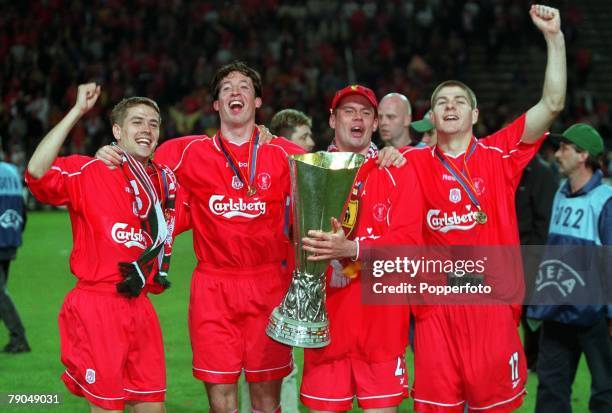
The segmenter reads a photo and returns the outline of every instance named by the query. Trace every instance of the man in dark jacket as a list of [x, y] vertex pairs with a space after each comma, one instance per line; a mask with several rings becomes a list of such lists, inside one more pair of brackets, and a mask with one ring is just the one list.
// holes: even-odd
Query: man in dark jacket
[[603, 263], [611, 258], [608, 246], [612, 244], [612, 187], [602, 183], [602, 174], [599, 170], [599, 157], [603, 151], [603, 140], [595, 129], [585, 124], [576, 124], [567, 129], [561, 136], [560, 147], [555, 154], [561, 173], [568, 178], [555, 195], [547, 245], [554, 246], [546, 249], [536, 282], [536, 288], [533, 299], [538, 305], [528, 307], [528, 317], [543, 321], [537, 370], [539, 379], [536, 409], [537, 413], [553, 412], [560, 413], [571, 412], [571, 390], [580, 357], [584, 353], [592, 376], [591, 393], [588, 410], [593, 413], [612, 412], [612, 350], [611, 329], [612, 307], [609, 296], [610, 268]]
[[[540, 155], [536, 154], [525, 169], [517, 190], [515, 199], [520, 240], [522, 246], [531, 246], [544, 245], [547, 238], [553, 199], [558, 186], [558, 181], [549, 165], [544, 161]], [[533, 330], [528, 326], [525, 310], [522, 317], [523, 339], [528, 370], [536, 371], [538, 351], [539, 329]], [[525, 285], [530, 287], [534, 285], [540, 259], [540, 249], [536, 247], [523, 248], [523, 260], [525, 279]]]
[[8, 292], [7, 286], [10, 262], [15, 258], [17, 249], [22, 244], [22, 236], [25, 220], [25, 210], [21, 178], [15, 166], [4, 162], [0, 162], [0, 316], [10, 333], [10, 342], [3, 348], [3, 352], [12, 353], [30, 352], [30, 348], [27, 342], [24, 328], [16, 308]]

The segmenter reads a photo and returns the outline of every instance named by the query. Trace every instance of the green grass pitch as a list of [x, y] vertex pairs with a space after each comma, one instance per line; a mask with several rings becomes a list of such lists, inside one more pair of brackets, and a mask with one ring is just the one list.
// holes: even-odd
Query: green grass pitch
[[[70, 225], [67, 212], [34, 212], [29, 215], [23, 247], [19, 250], [17, 260], [12, 263], [9, 280], [9, 289], [24, 322], [32, 349], [31, 353], [14, 355], [0, 354], [0, 393], [61, 393], [62, 403], [56, 407], [49, 406], [20, 408], [0, 404], [0, 412], [41, 412], [46, 411], [79, 412], [90, 411], [84, 399], [75, 397], [68, 393], [59, 377], [64, 369], [60, 362], [57, 317], [64, 296], [75, 283], [75, 278], [69, 273], [68, 256], [72, 245]], [[195, 265], [190, 233], [178, 237], [174, 252], [170, 277], [174, 285], [167, 293], [152, 297], [162, 325], [165, 343], [167, 366], [167, 411], [183, 413], [204, 412], [208, 410], [203, 385], [191, 376], [191, 355], [187, 327], [188, 292], [191, 272]], [[587, 411], [590, 378], [583, 359], [574, 387], [573, 399], [574, 411]], [[533, 412], [538, 377], [530, 373], [526, 401], [520, 412]], [[406, 400], [400, 407], [400, 412], [411, 412], [411, 400]], [[302, 353], [297, 351], [297, 362], [301, 367]], [[411, 364], [411, 353], [407, 363]]]

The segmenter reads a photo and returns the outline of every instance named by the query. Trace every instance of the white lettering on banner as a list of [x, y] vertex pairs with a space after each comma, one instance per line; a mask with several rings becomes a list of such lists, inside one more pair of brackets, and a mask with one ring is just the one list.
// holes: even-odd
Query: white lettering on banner
[[442, 177], [443, 181], [456, 181], [456, 179], [451, 175], [443, 174]]
[[266, 203], [262, 201], [246, 202], [242, 199], [235, 200], [231, 198], [224, 202], [225, 196], [223, 195], [212, 195], [209, 200], [209, 208], [213, 214], [227, 218], [241, 217], [253, 219], [266, 213]]
[[433, 209], [428, 211], [427, 216], [427, 225], [433, 230], [445, 233], [451, 230], [468, 230], [473, 228], [476, 224], [476, 211], [470, 211], [461, 215], [454, 211], [450, 214], [445, 211], [442, 215], [440, 210]]
[[146, 242], [143, 233], [142, 228], [137, 231], [132, 227], [127, 231], [128, 224], [124, 223], [117, 223], [112, 226], [111, 233], [112, 239], [119, 244], [123, 244], [127, 247], [137, 247], [142, 249], [146, 249]]

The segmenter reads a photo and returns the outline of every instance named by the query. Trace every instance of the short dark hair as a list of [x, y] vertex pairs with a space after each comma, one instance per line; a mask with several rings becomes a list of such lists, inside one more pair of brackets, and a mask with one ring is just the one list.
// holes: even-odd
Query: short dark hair
[[448, 80], [439, 84], [434, 90], [431, 96], [430, 104], [432, 109], [434, 106], [434, 102], [437, 96], [442, 88], [452, 86], [456, 86], [464, 90], [468, 95], [470, 102], [471, 108], [473, 109], [477, 108], [477, 100], [475, 94], [472, 89], [462, 82], [457, 80]]
[[239, 72], [251, 79], [254, 87], [256, 97], [262, 97], [262, 82], [260, 74], [254, 69], [248, 66], [243, 61], [235, 61], [221, 67], [213, 76], [210, 86], [214, 100], [218, 100], [220, 88], [220, 84], [223, 79], [232, 72]]
[[298, 126], [305, 125], [312, 129], [312, 119], [302, 112], [294, 109], [285, 109], [276, 113], [271, 120], [270, 129], [271, 133], [278, 136], [282, 136], [288, 138], [292, 135]]
[[159, 116], [160, 124], [162, 119], [158, 104], [153, 100], [149, 98], [145, 97], [131, 97], [122, 99], [121, 101], [114, 106], [110, 114], [111, 126], [115, 124], [121, 125], [125, 119], [128, 109], [135, 106], [143, 104], [148, 106], [152, 108], [156, 111]]

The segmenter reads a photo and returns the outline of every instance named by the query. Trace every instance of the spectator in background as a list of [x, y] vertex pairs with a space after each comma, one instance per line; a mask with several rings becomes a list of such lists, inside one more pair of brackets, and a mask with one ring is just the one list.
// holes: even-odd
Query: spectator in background
[[186, 103], [186, 99], [184, 99], [176, 105], [169, 107], [169, 114], [175, 125], [177, 135], [189, 135], [195, 128], [196, 123], [201, 119], [202, 115], [200, 108], [196, 108], [192, 112], [188, 111]]
[[[537, 371], [539, 380], [535, 413], [558, 413], [571, 411], [571, 390], [581, 356], [584, 352], [592, 378], [589, 411], [593, 413], [612, 412], [612, 305], [603, 305], [602, 300], [594, 298], [601, 292], [601, 286], [609, 285], [610, 267], [594, 258], [597, 254], [597, 247], [612, 245], [612, 187], [603, 183], [600, 168], [600, 158], [604, 148], [603, 140], [597, 131], [588, 124], [574, 124], [560, 136], [561, 143], [556, 155], [560, 171], [568, 179], [555, 195], [547, 245], [565, 245], [591, 247], [572, 250], [573, 254], [558, 254], [552, 249], [547, 251], [540, 267], [541, 272], [545, 274], [556, 273], [562, 284], [563, 272], [554, 270], [560, 261], [564, 268], [579, 276], [588, 288], [573, 287], [565, 294], [551, 295], [567, 305], [533, 305], [528, 308], [528, 317], [542, 321]], [[545, 294], [556, 293], [558, 283], [540, 282], [533, 303], [544, 304]], [[548, 253], [553, 254], [555, 259], [548, 259]], [[587, 295], [582, 297], [584, 289]]]
[[426, 146], [432, 146], [436, 145], [437, 141], [437, 137], [436, 130], [433, 124], [430, 119], [431, 110], [430, 109], [420, 121], [416, 121], [411, 123], [411, 127], [417, 132], [422, 134], [420, 142]]
[[[214, 2], [157, 2], [144, 9], [136, 3], [94, 1], [85, 13], [79, 2], [44, 2], [28, 0], [21, 2], [4, 2], [0, 54], [3, 59], [3, 71], [0, 75], [0, 100], [6, 111], [21, 103], [26, 109], [36, 107], [45, 128], [59, 121], [74, 99], [63, 99], [63, 92], [78, 79], [104, 79], [106, 94], [100, 100], [101, 113], [88, 115], [103, 119], [105, 133], [91, 138], [84, 148], [88, 152], [104, 143], [97, 137], [111, 135], [106, 119], [113, 103], [128, 95], [156, 96], [161, 107], [166, 109], [163, 136], [170, 137], [179, 135], [168, 111], [212, 75], [213, 69], [222, 65], [222, 59], [245, 59], [265, 69], [263, 91], [276, 99], [266, 102], [257, 116], [267, 120], [278, 110], [289, 107], [314, 108], [328, 102], [347, 77], [368, 83], [381, 96], [390, 91], [411, 91], [408, 96], [415, 107], [419, 97], [444, 78], [454, 78], [461, 72], [487, 71], [493, 59], [466, 60], [467, 48], [478, 50], [490, 43], [489, 50], [519, 63], [526, 51], [539, 46], [527, 34], [530, 22], [520, 12], [531, 3], [525, 0], [485, 2], [481, 1], [352, 2], [347, 11], [344, 3], [311, 1], [275, 7], [275, 2], [251, 2], [259, 6], [237, 11]], [[516, 110], [529, 99], [529, 93], [508, 93], [509, 81], [496, 76], [494, 82], [482, 81], [474, 85], [477, 90], [489, 88], [480, 104], [487, 112], [500, 92]], [[591, 35], [581, 32], [582, 13], [589, 17], [585, 5], [565, 5], [572, 13], [573, 38], [580, 36], [582, 46], [588, 46]], [[202, 117], [187, 134], [216, 129], [216, 113], [208, 102], [202, 107]], [[327, 131], [327, 115], [313, 111], [313, 130], [316, 137]], [[492, 114], [491, 121], [478, 125], [477, 135], [485, 136], [501, 125]], [[569, 124], [593, 113], [591, 108], [585, 108], [587, 113], [568, 112], [562, 122]], [[592, 90], [594, 79], [606, 68], [591, 64], [593, 73], [586, 85]], [[472, 30], [465, 31], [464, 10], [469, 11]], [[606, 121], [602, 119], [593, 124], [604, 134]], [[579, 58], [576, 44], [569, 52], [570, 60]], [[520, 43], [520, 50], [510, 50], [507, 46], [510, 41]], [[518, 66], [523, 76], [534, 68]], [[592, 44], [591, 59], [601, 52]], [[26, 150], [36, 145], [36, 141], [24, 143]], [[162, 37], [151, 40], [154, 33], [165, 33]], [[576, 97], [569, 94], [568, 108]], [[198, 44], [190, 48], [179, 47], [185, 44]], [[27, 133], [26, 140], [39, 135]], [[41, 27], [38, 31], [26, 30], [30, 27]], [[124, 39], [119, 46], [113, 39]], [[183, 30], [186, 24], [196, 29]], [[259, 30], [251, 29], [257, 21]]]
[[[537, 153], [525, 169], [515, 195], [515, 201], [517, 214], [519, 234], [521, 245], [544, 245], [547, 237], [553, 199], [558, 186], [558, 182], [551, 168]], [[532, 330], [526, 321], [526, 312], [524, 311], [521, 318], [523, 329], [523, 340], [528, 369], [532, 372], [536, 370], [538, 350], [539, 329]], [[523, 265], [525, 277], [525, 285], [529, 287], [534, 285], [539, 263], [541, 257], [537, 248], [523, 249]]]
[[398, 93], [389, 93], [381, 99], [378, 110], [378, 116], [379, 132], [381, 139], [386, 146], [391, 146], [397, 148], [403, 148], [411, 144], [410, 130], [409, 129], [412, 118], [412, 111], [410, 103], [407, 97]]
[[271, 120], [270, 131], [273, 135], [282, 136], [302, 147], [305, 151], [309, 152], [313, 150], [315, 144], [312, 133], [312, 119], [302, 112], [294, 109], [283, 109], [275, 114]]
[[555, 160], [555, 154], [559, 147], [558, 143], [553, 139], [546, 139], [543, 143], [539, 151], [541, 158], [550, 168], [552, 172], [554, 178], [558, 183], [560, 178], [559, 167], [558, 163]]
[[25, 208], [23, 196], [22, 180], [15, 166], [5, 162], [0, 162], [0, 317], [5, 324], [10, 334], [9, 342], [2, 350], [8, 353], [16, 353], [29, 352], [30, 348], [26, 339], [25, 330], [16, 308], [8, 292], [7, 286], [8, 280], [10, 261], [15, 259], [17, 249], [22, 243], [22, 235], [25, 224]]

